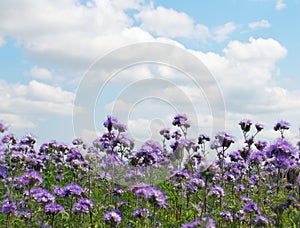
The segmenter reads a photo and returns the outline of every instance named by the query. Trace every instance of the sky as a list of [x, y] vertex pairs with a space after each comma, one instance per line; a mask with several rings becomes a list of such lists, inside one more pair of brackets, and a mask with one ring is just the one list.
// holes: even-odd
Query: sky
[[[243, 119], [251, 119], [253, 123], [260, 122], [266, 126], [262, 136], [271, 141], [274, 136], [273, 127], [276, 122], [283, 119], [291, 123], [291, 129], [286, 136], [293, 141], [299, 140], [300, 92], [299, 72], [300, 34], [300, 0], [229, 0], [225, 1], [137, 0], [40, 0], [33, 3], [29, 0], [0, 1], [0, 120], [9, 126], [9, 130], [21, 136], [29, 133], [37, 137], [40, 143], [54, 139], [69, 143], [76, 137], [82, 137], [89, 142], [104, 130], [102, 124], [107, 115], [114, 115], [128, 126], [128, 135], [138, 142], [158, 138], [157, 132], [163, 127], [170, 127], [173, 116], [179, 111], [185, 113], [190, 119], [194, 127], [189, 131], [191, 138], [201, 133], [212, 134], [216, 131], [228, 131], [237, 138], [241, 138], [238, 122]], [[195, 57], [205, 68], [209, 78], [211, 84], [205, 84], [203, 77], [200, 86], [196, 86], [192, 76], [186, 72], [191, 68], [185, 68], [189, 57]], [[172, 46], [174, 50], [181, 50], [183, 54], [178, 56], [156, 49], [146, 49], [123, 53], [128, 45], [143, 45], [147, 42]], [[136, 53], [140, 61], [154, 56], [158, 61], [137, 63], [132, 60]], [[216, 105], [225, 112], [216, 116], [213, 111]], [[109, 79], [105, 80], [103, 71], [110, 73]], [[178, 65], [168, 64], [169, 59], [173, 61]], [[84, 87], [85, 82], [93, 87]], [[158, 60], [165, 57], [165, 63]], [[105, 58], [110, 60], [105, 66]], [[115, 68], [120, 65], [123, 69]]]

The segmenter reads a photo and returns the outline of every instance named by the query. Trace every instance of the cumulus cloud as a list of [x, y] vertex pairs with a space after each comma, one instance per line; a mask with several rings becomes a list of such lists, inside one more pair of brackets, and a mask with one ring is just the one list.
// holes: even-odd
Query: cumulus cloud
[[266, 28], [267, 28], [271, 27], [271, 25], [268, 20], [266, 20], [262, 19], [264, 20], [252, 22], [248, 24], [249, 28], [253, 29]]
[[118, 47], [128, 44], [137, 42], [153, 40], [152, 36], [142, 29], [133, 26], [133, 21], [123, 10], [131, 7], [136, 8], [139, 1], [131, 1], [119, 5], [119, 1], [99, 0], [95, 0], [92, 5], [88, 6], [74, 4], [74, 0], [54, 1], [41, 0], [33, 4], [28, 0], [21, 1], [17, 0], [12, 1], [0, 2], [1, 13], [0, 35], [7, 35], [15, 38], [19, 44], [24, 48], [24, 53], [32, 58], [40, 65], [47, 63], [70, 69], [80, 69], [87, 68], [94, 59]]
[[47, 69], [39, 67], [36, 65], [28, 71], [25, 71], [24, 74], [27, 75], [31, 76], [32, 78], [44, 80], [51, 80], [53, 77], [52, 72]]
[[21, 116], [9, 113], [0, 113], [0, 120], [3, 121], [4, 121], [10, 125], [7, 126], [14, 128], [14, 129], [19, 128], [23, 129], [24, 128], [35, 128], [37, 125], [32, 122], [24, 117], [25, 116]]
[[228, 38], [229, 34], [236, 30], [237, 26], [233, 22], [229, 22], [222, 26], [220, 26], [214, 29], [213, 34], [214, 34], [213, 39], [218, 42], [222, 42]]
[[49, 85], [35, 81], [36, 80], [30, 81], [28, 85], [20, 84], [10, 84], [2, 80], [0, 82], [0, 95], [0, 108], [1, 112], [6, 113], [23, 115], [34, 114], [44, 114], [67, 115], [71, 115], [73, 106], [74, 94], [70, 92], [64, 90], [59, 87], [53, 87]]
[[146, 30], [159, 36], [163, 36], [172, 38], [181, 37], [187, 37], [189, 38], [194, 37], [198, 38], [203, 41], [204, 41], [208, 38], [209, 34], [208, 28], [204, 25], [200, 24], [195, 24], [194, 20], [189, 16], [185, 13], [181, 12], [178, 12], [173, 9], [168, 9], [161, 6], [156, 8], [150, 7], [146, 7], [137, 14], [135, 15], [135, 19], [141, 22], [141, 28]]
[[278, 0], [276, 3], [275, 7], [277, 11], [278, 10], [279, 11], [285, 8], [286, 8], [286, 3], [283, 2], [283, 0]]

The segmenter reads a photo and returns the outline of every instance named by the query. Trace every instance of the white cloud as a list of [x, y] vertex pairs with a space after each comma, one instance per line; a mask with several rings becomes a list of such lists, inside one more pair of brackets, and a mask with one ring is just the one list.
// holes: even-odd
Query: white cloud
[[24, 53], [36, 61], [39, 66], [45, 63], [69, 69], [86, 69], [95, 58], [108, 52], [118, 47], [137, 42], [153, 40], [152, 36], [142, 29], [133, 26], [133, 20], [123, 10], [127, 8], [137, 8], [139, 1], [132, 1], [120, 4], [120, 1], [100, 0], [95, 0], [93, 4], [88, 7], [78, 4], [74, 4], [74, 0], [52, 1], [42, 0], [33, 4], [28, 0], [21, 1], [17, 0], [6, 2], [0, 1], [1, 14], [0, 15], [0, 35], [6, 35], [15, 38], [18, 44], [24, 48]]
[[0, 95], [0, 108], [1, 112], [6, 113], [24, 115], [44, 114], [67, 115], [71, 115], [73, 106], [74, 94], [70, 92], [64, 90], [59, 87], [53, 87], [49, 85], [41, 83], [34, 80], [30, 81], [28, 85], [20, 84], [9, 84], [4, 81], [0, 81]]
[[36, 126], [37, 125], [22, 116], [14, 115], [16, 114], [5, 113], [1, 113], [0, 116], [0, 120], [3, 121], [4, 121], [10, 125], [7, 126], [14, 128], [14, 129], [19, 128], [35, 128]]
[[281, 10], [285, 8], [286, 8], [286, 3], [283, 2], [283, 0], [278, 0], [276, 3], [276, 7], [275, 5], [276, 10], [280, 11]]
[[29, 70], [31, 71], [25, 71], [24, 74], [27, 75], [28, 75], [34, 78], [44, 80], [51, 80], [53, 77], [52, 72], [47, 69], [39, 67], [36, 64], [34, 67]]
[[151, 7], [146, 7], [139, 12], [139, 13], [135, 15], [135, 19], [141, 22], [141, 28], [146, 30], [159, 36], [161, 36], [173, 38], [178, 37], [197, 38], [201, 40], [201, 41], [205, 41], [209, 37], [209, 33], [208, 28], [204, 25], [199, 24], [195, 24], [194, 20], [189, 16], [185, 13], [181, 12], [178, 12], [173, 9], [168, 9], [160, 6], [155, 9]]
[[271, 27], [271, 25], [268, 20], [266, 20], [262, 19], [264, 20], [252, 22], [248, 24], [249, 28], [253, 29], [266, 28], [267, 28]]
[[6, 42], [4, 38], [1, 36], [0, 37], [0, 47], [4, 46]]
[[227, 39], [228, 39], [229, 34], [236, 30], [237, 26], [233, 22], [229, 22], [222, 26], [220, 26], [214, 29], [213, 34], [214, 34], [213, 39], [218, 42], [222, 42]]

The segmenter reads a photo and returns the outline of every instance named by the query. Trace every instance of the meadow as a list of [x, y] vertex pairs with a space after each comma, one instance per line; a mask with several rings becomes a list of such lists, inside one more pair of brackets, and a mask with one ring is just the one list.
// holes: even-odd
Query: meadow
[[[191, 124], [185, 115], [175, 115], [172, 124], [177, 130], [164, 129], [160, 130], [161, 142], [147, 141], [139, 148], [135, 148], [133, 140], [126, 137], [126, 126], [110, 115], [103, 124], [106, 130], [99, 138], [95, 139], [92, 146], [88, 146], [80, 139], [74, 139], [71, 145], [53, 141], [37, 145], [36, 139], [31, 134], [18, 139], [4, 124], [0, 123], [0, 203], [1, 207], [0, 220], [0, 227], [184, 227], [300, 227], [300, 195], [299, 152], [300, 142], [293, 146], [285, 137], [285, 133], [290, 127], [289, 122], [281, 121], [274, 125], [274, 139], [272, 143], [255, 139], [265, 128], [261, 123], [254, 123], [250, 120], [243, 120], [238, 123], [243, 137], [244, 144], [239, 150], [230, 150], [236, 139], [228, 133], [220, 132], [213, 139], [202, 133], [195, 139], [189, 139], [188, 132]], [[208, 147], [216, 153], [216, 158], [212, 163], [207, 160]]]

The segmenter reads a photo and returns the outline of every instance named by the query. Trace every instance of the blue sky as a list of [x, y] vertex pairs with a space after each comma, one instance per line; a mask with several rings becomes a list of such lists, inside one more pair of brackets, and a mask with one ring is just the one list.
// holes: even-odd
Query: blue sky
[[[0, 120], [9, 125], [11, 130], [19, 136], [29, 133], [37, 136], [41, 142], [54, 139], [69, 142], [76, 136], [91, 140], [94, 132], [102, 132], [101, 123], [107, 115], [113, 112], [127, 124], [132, 136], [144, 140], [151, 138], [151, 134], [170, 122], [175, 113], [172, 107], [184, 107], [176, 96], [179, 90], [184, 92], [196, 108], [197, 119], [191, 121], [206, 133], [210, 133], [213, 121], [207, 96], [193, 87], [192, 83], [181, 73], [170, 67], [146, 64], [131, 67], [121, 72], [112, 80], [107, 83], [94, 105], [94, 128], [85, 130], [83, 125], [80, 132], [74, 132], [73, 115], [78, 87], [93, 63], [112, 51], [130, 44], [142, 42], [162, 42], [178, 46], [197, 57], [206, 66], [216, 80], [224, 99], [226, 115], [224, 128], [239, 137], [236, 123], [240, 120], [246, 118], [262, 122], [266, 125], [265, 137], [271, 137], [273, 124], [281, 118], [290, 121], [293, 126], [289, 138], [296, 140], [299, 135], [300, 93], [299, 72], [300, 0], [251, 0], [205, 1], [157, 0], [153, 1], [133, 0], [106, 0], [84, 1], [69, 0], [53, 1], [42, 0], [34, 3], [28, 0], [13, 0], [0, 2]], [[130, 102], [119, 95], [137, 83], [150, 78], [159, 78], [174, 83], [175, 88], [166, 88], [153, 95], [159, 98], [163, 94], [170, 99], [164, 102], [153, 99], [135, 100]], [[200, 133], [195, 130], [191, 135]]]

